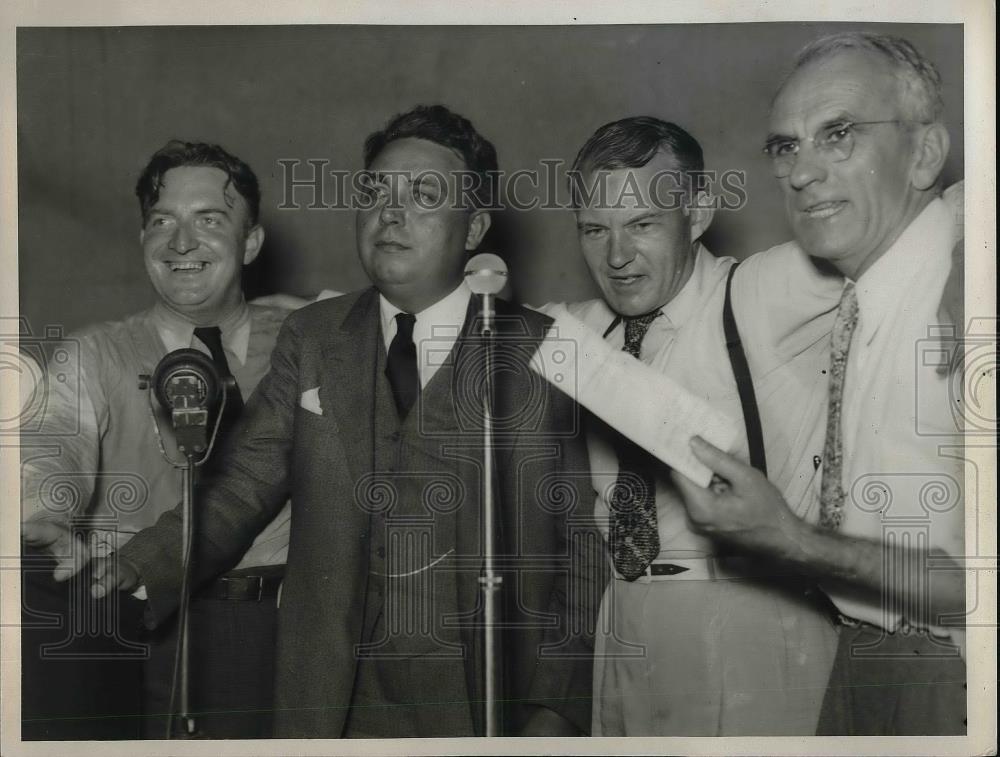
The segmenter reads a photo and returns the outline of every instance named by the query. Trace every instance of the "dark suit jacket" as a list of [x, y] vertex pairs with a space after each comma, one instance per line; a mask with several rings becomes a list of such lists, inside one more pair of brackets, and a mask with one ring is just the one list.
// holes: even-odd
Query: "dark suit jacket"
[[[377, 290], [370, 289], [306, 307], [288, 317], [272, 356], [272, 368], [250, 400], [216, 477], [198, 502], [200, 529], [193, 560], [198, 581], [229, 569], [289, 495], [293, 506], [289, 553], [280, 611], [276, 691], [276, 735], [287, 737], [341, 737], [355, 674], [354, 645], [360, 642], [369, 563], [369, 516], [357, 503], [357, 486], [371, 473], [373, 442], [368, 416], [372, 412], [376, 361], [381, 344]], [[498, 420], [496, 460], [503, 552], [524, 556], [531, 569], [507, 580], [505, 592], [516, 591], [515, 629], [505, 633], [506, 697], [550, 707], [589, 733], [593, 625], [604, 584], [600, 542], [589, 524], [593, 498], [576, 405], [531, 373], [526, 364], [550, 320], [538, 313], [498, 301], [494, 414]], [[126, 544], [119, 554], [137, 567], [149, 594], [148, 623], [154, 625], [176, 609], [179, 591], [180, 517], [177, 509]], [[451, 355], [455, 412], [427, 431], [475, 435], [475, 407], [466, 407], [481, 353], [470, 333], [471, 316]], [[483, 673], [474, 623], [462, 628], [463, 641], [475, 651], [464, 663], [470, 702], [481, 700]], [[479, 506], [459, 508], [456, 535], [460, 554], [479, 550]], [[476, 572], [458, 572], [458, 609], [475, 614], [481, 605]], [[318, 387], [322, 416], [300, 407], [302, 394]], [[476, 731], [484, 732], [476, 706]], [[581, 538], [569, 538], [572, 524]]]

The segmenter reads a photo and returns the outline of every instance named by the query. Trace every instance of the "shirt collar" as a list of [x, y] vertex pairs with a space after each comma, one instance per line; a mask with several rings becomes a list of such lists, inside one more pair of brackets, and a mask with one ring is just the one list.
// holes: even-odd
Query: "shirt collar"
[[[153, 310], [153, 322], [168, 352], [184, 348], [201, 348], [201, 341], [194, 339], [194, 324], [176, 314], [158, 301]], [[241, 297], [239, 306], [232, 311], [218, 323], [224, 349], [237, 359], [241, 365], [245, 364], [248, 350], [251, 328], [251, 321], [249, 307]]]
[[[472, 293], [463, 279], [457, 288], [440, 300], [416, 314], [413, 337], [416, 344], [432, 338], [456, 340], [465, 322], [470, 298]], [[387, 347], [396, 331], [395, 316], [403, 311], [391, 303], [380, 293], [380, 315], [383, 337]]]
[[934, 199], [909, 225], [886, 252], [882, 254], [858, 280], [856, 284], [859, 312], [859, 337], [863, 344], [869, 344], [887, 315], [896, 309], [903, 293], [910, 288], [914, 279], [935, 255], [935, 251], [944, 248], [950, 250], [955, 221], [947, 205], [941, 199]]

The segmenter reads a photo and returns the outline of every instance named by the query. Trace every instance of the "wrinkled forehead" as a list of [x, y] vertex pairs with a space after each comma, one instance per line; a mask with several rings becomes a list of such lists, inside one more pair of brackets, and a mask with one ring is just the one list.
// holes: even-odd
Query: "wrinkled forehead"
[[587, 211], [602, 210], [619, 210], [632, 212], [676, 209], [682, 206], [691, 181], [679, 167], [676, 160], [671, 156], [661, 153], [643, 167], [585, 169], [578, 177], [574, 177], [578, 209]]
[[901, 88], [899, 79], [890, 63], [877, 54], [865, 51], [845, 50], [810, 61], [792, 73], [777, 92], [771, 106], [769, 122], [771, 133], [786, 134], [808, 132], [832, 120], [843, 118], [847, 120], [886, 120], [899, 117]]

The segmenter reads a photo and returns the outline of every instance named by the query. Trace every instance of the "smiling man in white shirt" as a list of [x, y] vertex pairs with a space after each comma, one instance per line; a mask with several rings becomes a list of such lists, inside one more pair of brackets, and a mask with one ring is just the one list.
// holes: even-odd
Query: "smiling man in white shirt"
[[959, 651], [963, 644], [964, 576], [954, 560], [963, 553], [964, 512], [961, 416], [951, 377], [922, 357], [921, 346], [940, 325], [937, 309], [952, 262], [954, 214], [940, 198], [940, 177], [950, 142], [941, 120], [940, 79], [934, 67], [905, 40], [867, 33], [847, 33], [817, 40], [802, 51], [771, 106], [771, 131], [766, 148], [785, 196], [788, 215], [801, 252], [830, 262], [846, 277], [832, 335], [829, 394], [818, 525], [799, 518], [772, 484], [745, 464], [696, 438], [691, 444], [696, 455], [726, 481], [706, 490], [678, 477], [692, 519], [705, 534], [748, 553], [772, 556], [818, 580], [836, 605], [841, 625], [839, 648], [818, 729], [821, 734], [880, 735], [964, 733], [965, 669]]

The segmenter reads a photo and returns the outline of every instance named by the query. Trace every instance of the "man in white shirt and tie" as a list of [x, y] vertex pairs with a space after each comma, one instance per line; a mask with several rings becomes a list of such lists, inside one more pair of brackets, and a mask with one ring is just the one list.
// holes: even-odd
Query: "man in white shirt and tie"
[[746, 553], [770, 556], [817, 580], [835, 604], [841, 626], [839, 647], [819, 723], [820, 734], [880, 735], [965, 733], [964, 646], [964, 575], [953, 559], [963, 553], [964, 511], [961, 424], [952, 378], [922, 357], [920, 346], [939, 327], [938, 306], [952, 262], [954, 214], [940, 198], [940, 177], [950, 142], [942, 122], [941, 81], [934, 67], [905, 40], [867, 33], [847, 33], [817, 40], [804, 49], [774, 99], [766, 149], [785, 196], [788, 215], [801, 253], [829, 261], [845, 278], [832, 336], [829, 393], [817, 525], [801, 519], [764, 475], [697, 438], [692, 441], [693, 452], [723, 479], [705, 490], [677, 475], [691, 518], [703, 533]]

